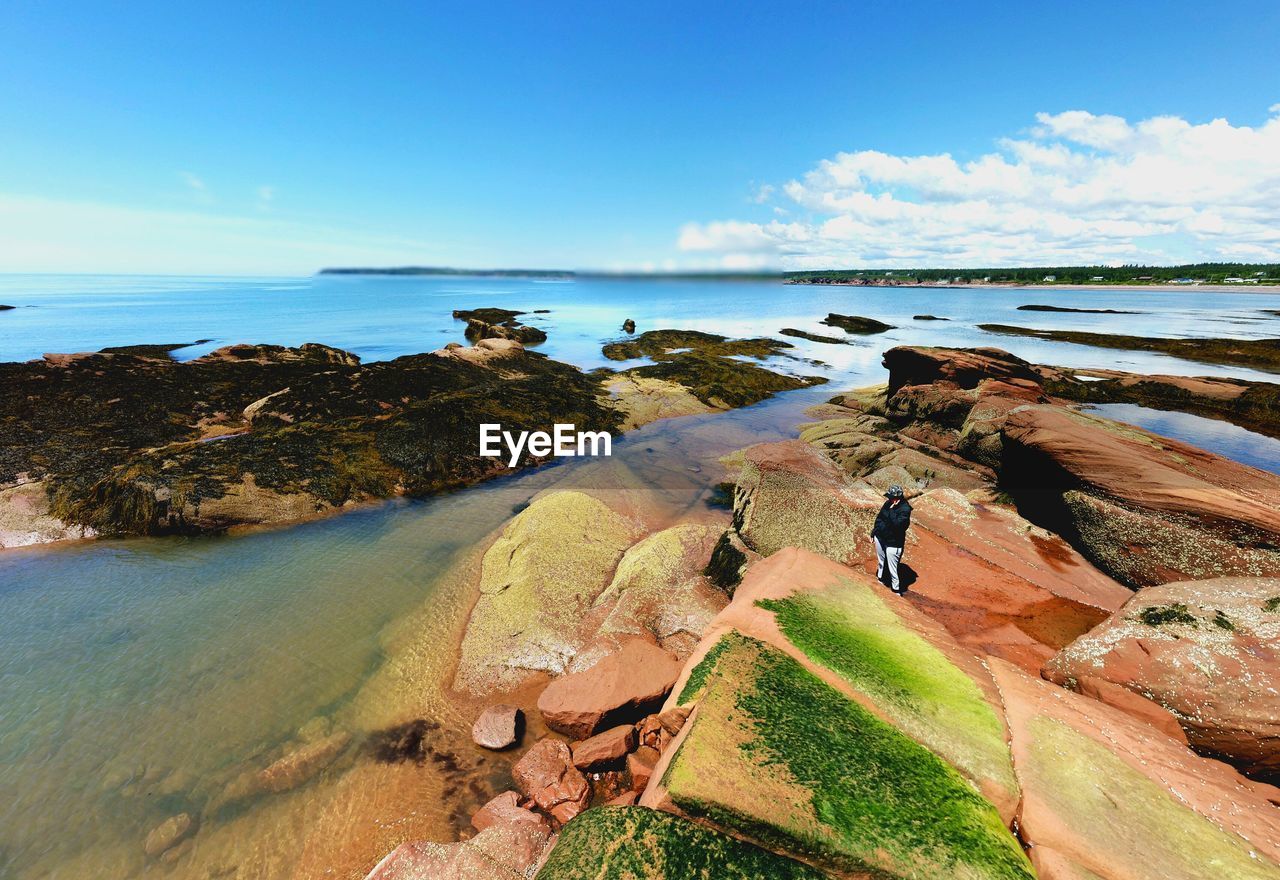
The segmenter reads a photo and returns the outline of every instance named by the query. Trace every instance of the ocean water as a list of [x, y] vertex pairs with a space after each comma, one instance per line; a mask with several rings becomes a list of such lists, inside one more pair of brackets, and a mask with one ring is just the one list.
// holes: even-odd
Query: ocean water
[[[0, 312], [0, 361], [135, 343], [209, 342], [176, 352], [184, 359], [233, 342], [331, 343], [373, 361], [428, 350], [463, 337], [451, 310], [489, 305], [549, 312], [527, 316], [551, 335], [540, 351], [589, 369], [606, 363], [599, 350], [632, 317], [640, 330], [677, 327], [735, 335], [773, 335], [784, 326], [841, 336], [818, 322], [829, 311], [879, 318], [896, 329], [839, 346], [798, 340], [778, 369], [825, 375], [831, 383], [730, 413], [656, 423], [618, 440], [613, 459], [558, 464], [432, 500], [388, 502], [322, 522], [240, 536], [111, 541], [0, 552], [0, 877], [358, 877], [401, 839], [454, 837], [457, 811], [498, 790], [508, 759], [469, 748], [466, 715], [442, 695], [452, 643], [469, 595], [450, 573], [537, 492], [568, 487], [589, 490], [654, 527], [681, 517], [724, 519], [711, 500], [721, 456], [750, 443], [792, 436], [807, 407], [841, 389], [883, 381], [880, 354], [893, 344], [996, 345], [1031, 360], [1070, 366], [1274, 380], [1269, 374], [1179, 361], [1170, 357], [988, 335], [973, 325], [988, 322], [1159, 335], [1280, 336], [1275, 296], [1193, 292], [1016, 291], [978, 288], [911, 290], [792, 286], [769, 282], [584, 279], [565, 282], [456, 277], [247, 279], [57, 276], [0, 276], [0, 301], [18, 308]], [[330, 768], [304, 787], [218, 808], [219, 795], [240, 775], [272, 761], [303, 725], [350, 731], [353, 743]], [[380, 730], [415, 717], [436, 722], [440, 747], [478, 783], [465, 792], [448, 766], [382, 765], [370, 755]], [[1275, 448], [1206, 420], [1116, 410], [1107, 414], [1264, 466]], [[199, 830], [170, 865], [146, 858], [141, 847], [150, 828], [181, 810], [198, 817]], [[1017, 312], [1025, 302], [1141, 310], [1140, 315], [1082, 315]], [[946, 323], [913, 321], [922, 312], [948, 317]]]
[[1280, 440], [1245, 429], [1228, 422], [1180, 412], [1164, 411], [1127, 403], [1113, 403], [1090, 406], [1090, 411], [1109, 419], [1134, 425], [1156, 434], [1198, 446], [1259, 469], [1280, 474]]

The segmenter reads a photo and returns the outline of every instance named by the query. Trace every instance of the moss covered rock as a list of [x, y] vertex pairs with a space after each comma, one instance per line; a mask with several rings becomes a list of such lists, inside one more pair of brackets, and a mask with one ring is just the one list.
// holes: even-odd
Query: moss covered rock
[[733, 632], [726, 634], [689, 720], [660, 781], [669, 807], [834, 872], [908, 878], [1030, 878], [1034, 876], [1023, 852], [995, 809], [954, 767], [780, 650]]
[[514, 518], [484, 556], [479, 586], [480, 594], [467, 625], [454, 686], [475, 693], [516, 688], [535, 673], [561, 674], [595, 631], [587, 613], [612, 580], [615, 568], [636, 536], [635, 526], [593, 497], [577, 492], [557, 492], [541, 497]]
[[583, 813], [567, 825], [537, 876], [538, 880], [686, 880], [693, 877], [720, 880], [819, 880], [827, 875], [807, 865], [785, 858], [705, 827], [665, 813], [639, 807], [600, 807]]

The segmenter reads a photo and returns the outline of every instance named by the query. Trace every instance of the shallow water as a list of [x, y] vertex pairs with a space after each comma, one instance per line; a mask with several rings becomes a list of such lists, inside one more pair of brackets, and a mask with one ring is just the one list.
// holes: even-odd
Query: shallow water
[[[793, 339], [796, 358], [775, 361], [783, 369], [827, 375], [832, 385], [794, 393], [733, 413], [656, 423], [618, 441], [613, 459], [552, 466], [430, 501], [389, 503], [291, 529], [228, 537], [116, 541], [0, 553], [0, 877], [261, 876], [357, 876], [397, 840], [415, 837], [451, 838], [457, 810], [502, 784], [504, 760], [467, 750], [466, 721], [439, 693], [469, 594], [445, 576], [536, 493], [554, 487], [584, 487], [653, 527], [683, 516], [724, 517], [707, 504], [720, 455], [753, 442], [791, 436], [806, 407], [838, 390], [884, 380], [879, 355], [893, 344], [998, 345], [1031, 360], [1071, 366], [1269, 379], [1273, 376], [1169, 358], [985, 334], [971, 325], [987, 321], [1158, 335], [1280, 336], [1280, 320], [1261, 313], [1275, 298], [1248, 294], [831, 288], [748, 282], [337, 277], [257, 280], [44, 276], [0, 276], [0, 301], [21, 307], [0, 314], [0, 360], [134, 343], [213, 340], [177, 353], [185, 359], [229, 342], [329, 343], [377, 360], [436, 348], [462, 335], [451, 309], [493, 305], [551, 312], [527, 317], [551, 333], [541, 351], [587, 368], [605, 364], [599, 349], [629, 316], [644, 330], [675, 326], [738, 335], [776, 334], [783, 326], [840, 336], [817, 321], [829, 311], [868, 316], [899, 325], [887, 333], [836, 346]], [[209, 807], [237, 774], [267, 764], [315, 718], [354, 735], [353, 743], [318, 780], [285, 795], [259, 795], [228, 810]], [[439, 766], [386, 767], [371, 760], [366, 740], [384, 726], [417, 717], [431, 718], [450, 757]], [[174, 865], [145, 861], [141, 843], [152, 826], [181, 809], [200, 816], [201, 829]], [[1228, 455], [1272, 456], [1272, 448], [1182, 419], [1176, 430], [1200, 432], [1186, 439]], [[1017, 313], [1025, 302], [1143, 310], [1136, 316]], [[490, 782], [460, 793], [449, 761]], [[949, 322], [913, 322], [919, 312], [951, 317]]]
[[1088, 410], [1106, 418], [1134, 425], [1159, 435], [1188, 443], [1256, 468], [1280, 474], [1280, 440], [1247, 430], [1227, 422], [1186, 413], [1157, 410], [1133, 404], [1114, 403], [1089, 406]]

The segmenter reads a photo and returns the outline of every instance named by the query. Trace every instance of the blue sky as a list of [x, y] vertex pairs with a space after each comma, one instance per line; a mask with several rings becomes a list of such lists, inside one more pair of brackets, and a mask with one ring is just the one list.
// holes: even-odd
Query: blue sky
[[[1268, 205], [1280, 204], [1280, 108], [1280, 3], [1112, 3], [648, 4], [629, 10], [614, 4], [312, 4], [309, 10], [236, 3], [7, 3], [0, 41], [0, 270], [305, 274], [323, 265], [369, 262], [494, 266], [641, 268], [1012, 262], [1059, 257], [1075, 262], [1222, 256], [1280, 259], [1280, 224]], [[1191, 182], [1153, 201], [1144, 194], [1172, 180]], [[956, 168], [915, 160], [950, 156]]]

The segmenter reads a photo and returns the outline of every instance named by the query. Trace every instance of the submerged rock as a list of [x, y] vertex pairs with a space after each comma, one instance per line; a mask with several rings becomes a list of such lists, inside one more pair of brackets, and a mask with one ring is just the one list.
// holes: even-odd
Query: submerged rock
[[1163, 708], [1173, 713], [1195, 750], [1228, 761], [1247, 774], [1269, 782], [1280, 781], [1280, 656], [1275, 649], [1280, 639], [1280, 579], [1222, 578], [1144, 588], [1103, 624], [1071, 643], [1044, 667], [1047, 679], [1086, 693], [1100, 682], [1120, 687]]
[[497, 704], [485, 708], [475, 722], [472, 729], [472, 738], [476, 744], [487, 749], [498, 750], [508, 748], [517, 742], [523, 721], [523, 711], [517, 707], [507, 704]]
[[147, 856], [154, 858], [159, 857], [168, 850], [176, 846], [195, 833], [196, 828], [193, 818], [187, 813], [181, 813], [170, 817], [151, 831], [146, 838], [144, 845], [144, 850]]
[[782, 335], [805, 339], [810, 341], [828, 344], [849, 344], [848, 340], [835, 337], [818, 334], [807, 331], [791, 328], [784, 328], [778, 332]]
[[543, 824], [519, 821], [497, 823], [486, 828], [470, 839], [453, 843], [426, 841], [409, 842], [402, 844], [389, 854], [367, 875], [366, 880], [521, 880], [528, 877], [540, 860], [551, 837], [550, 828]]

